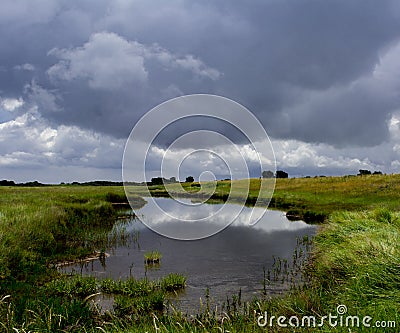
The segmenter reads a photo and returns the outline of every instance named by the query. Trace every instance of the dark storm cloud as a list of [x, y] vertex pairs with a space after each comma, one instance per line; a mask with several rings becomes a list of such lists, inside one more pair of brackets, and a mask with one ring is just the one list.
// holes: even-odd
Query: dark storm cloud
[[[374, 70], [398, 42], [400, 35], [399, 4], [395, 1], [313, 1], [309, 0], [236, 2], [228, 1], [112, 1], [42, 1], [34, 2], [27, 1], [3, 1], [0, 17], [0, 37], [2, 44], [0, 51], [0, 94], [2, 98], [24, 98], [26, 109], [36, 105], [43, 117], [55, 124], [70, 124], [125, 138], [137, 119], [151, 108], [171, 97], [192, 93], [212, 93], [221, 94], [245, 105], [259, 117], [270, 134], [277, 138], [290, 138], [313, 142], [323, 142], [341, 146], [378, 144], [388, 137], [387, 122], [391, 114], [399, 105], [396, 93], [400, 86], [399, 82], [391, 80], [390, 68], [378, 78], [374, 76]], [[383, 84], [386, 89], [378, 89]]]

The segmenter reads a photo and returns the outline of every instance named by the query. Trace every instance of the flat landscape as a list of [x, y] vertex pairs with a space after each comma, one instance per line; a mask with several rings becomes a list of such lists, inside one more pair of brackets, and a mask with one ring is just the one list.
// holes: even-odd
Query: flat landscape
[[0, 284], [0, 333], [133, 332], [143, 333], [364, 332], [400, 333], [400, 0], [365, 1], [323, 0], [200, 1], [90, 0], [1, 0], [0, 15]]
[[[346, 305], [348, 315], [372, 318], [371, 327], [361, 327], [357, 331], [395, 332], [392, 323], [400, 323], [400, 307], [398, 301], [400, 294], [400, 199], [400, 175], [369, 175], [357, 176], [277, 179], [270, 207], [319, 225], [317, 234], [313, 239], [307, 260], [301, 269], [305, 278], [303, 283], [294, 285], [289, 291], [277, 296], [260, 295], [251, 301], [241, 301], [240, 297], [233, 297], [229, 309], [217, 314], [212, 308], [204, 306], [195, 314], [188, 315], [179, 311], [165, 311], [165, 301], [171, 294], [185, 288], [186, 276], [172, 273], [157, 280], [131, 278], [124, 280], [102, 279], [80, 275], [66, 276], [57, 271], [57, 265], [64, 262], [95, 256], [102, 260], [108, 250], [124, 237], [124, 231], [113, 228], [127, 213], [126, 205], [127, 201], [123, 187], [99, 186], [58, 185], [41, 187], [0, 186], [0, 331], [5, 332], [157, 332], [259, 332], [293, 331], [288, 327], [259, 327], [256, 319], [265, 313], [286, 316], [315, 316], [318, 320], [330, 313], [335, 314], [338, 305]], [[148, 187], [154, 196], [167, 196], [168, 191], [195, 198], [211, 184], [203, 183], [200, 188], [190, 183], [183, 183], [183, 190], [174, 185]], [[99, 293], [114, 295], [114, 312], [102, 313], [92, 306], [89, 300]], [[147, 203], [140, 197], [146, 192], [144, 186], [128, 187], [129, 199], [139, 208]], [[217, 182], [212, 200], [225, 199], [232, 185], [230, 181]], [[247, 202], [250, 206], [259, 194], [260, 182], [269, 180], [251, 179]], [[303, 327], [302, 331], [323, 331], [348, 332], [348, 327]], [[161, 254], [155, 251], [147, 254], [147, 261], [153, 255], [162, 261]], [[377, 321], [386, 323], [387, 328], [372, 328]], [[241, 196], [238, 190], [233, 196]]]

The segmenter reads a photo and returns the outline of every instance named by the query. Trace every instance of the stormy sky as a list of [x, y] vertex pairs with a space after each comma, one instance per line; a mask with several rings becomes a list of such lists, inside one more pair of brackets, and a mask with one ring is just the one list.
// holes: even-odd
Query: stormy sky
[[[171, 98], [189, 94], [217, 94], [241, 103], [259, 119], [269, 135], [275, 152], [278, 168], [288, 171], [291, 176], [355, 174], [360, 169], [379, 170], [386, 173], [400, 172], [400, 3], [396, 0], [299, 0], [209, 1], [47, 0], [2, 0], [0, 14], [0, 178], [18, 181], [38, 180], [43, 182], [78, 181], [97, 179], [120, 180], [122, 158], [125, 142], [135, 123], [149, 110]], [[181, 124], [174, 133], [202, 128], [215, 130], [225, 136], [232, 132], [229, 126], [208, 121]], [[166, 132], [149, 153], [155, 160], [174, 138]], [[186, 173], [200, 174], [206, 157], [198, 156], [202, 163], [187, 163]], [[244, 152], [249, 145], [239, 135], [234, 138]]]

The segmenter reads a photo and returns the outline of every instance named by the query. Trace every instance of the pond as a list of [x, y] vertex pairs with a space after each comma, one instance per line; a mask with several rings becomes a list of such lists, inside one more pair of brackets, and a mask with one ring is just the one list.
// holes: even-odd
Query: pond
[[[247, 216], [252, 213], [255, 208], [243, 207], [243, 209], [230, 225], [214, 235], [200, 240], [178, 240], [165, 237], [153, 231], [136, 218], [122, 224], [117, 224], [114, 228], [123, 228], [126, 235], [126, 243], [107, 250], [110, 255], [104, 261], [96, 260], [86, 263], [64, 267], [63, 271], [95, 276], [101, 278], [111, 277], [124, 279], [128, 277], [156, 279], [171, 273], [181, 273], [187, 277], [187, 286], [173, 301], [183, 311], [195, 311], [199, 309], [201, 297], [204, 303], [205, 293], [209, 292], [211, 304], [222, 304], [227, 298], [237, 294], [241, 290], [242, 299], [250, 300], [265, 293], [272, 295], [283, 292], [289, 288], [289, 279], [273, 278], [277, 270], [277, 259], [282, 270], [283, 265], [290, 271], [296, 257], [293, 253], [299, 249], [299, 239], [310, 239], [315, 233], [317, 228], [302, 221], [289, 221], [282, 211], [267, 210], [258, 223], [253, 226], [246, 225]], [[136, 212], [144, 222], [151, 221], [162, 224], [164, 230], [179, 230], [179, 222], [165, 214], [161, 217], [157, 205], [170, 213], [177, 209], [182, 210], [181, 204], [169, 198], [151, 198], [145, 206]], [[144, 264], [144, 253], [156, 250], [162, 253], [161, 264], [149, 266]], [[224, 204], [206, 204], [197, 206], [196, 210], [204, 210], [206, 215], [220, 210]], [[233, 218], [226, 213], [218, 217], [220, 225], [227, 225], [223, 218]], [[271, 282], [266, 284], [262, 283], [269, 272]], [[192, 202], [188, 199], [179, 199], [184, 205]], [[236, 207], [233, 207], [232, 212], [236, 212]], [[289, 278], [289, 271], [285, 275]]]

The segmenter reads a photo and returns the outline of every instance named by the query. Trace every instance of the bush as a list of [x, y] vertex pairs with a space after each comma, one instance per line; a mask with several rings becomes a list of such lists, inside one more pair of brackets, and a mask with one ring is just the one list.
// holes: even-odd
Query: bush
[[281, 170], [277, 170], [276, 173], [276, 178], [288, 178], [288, 173], [285, 172]]

